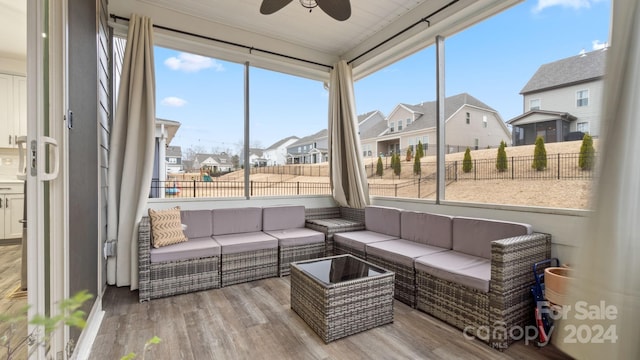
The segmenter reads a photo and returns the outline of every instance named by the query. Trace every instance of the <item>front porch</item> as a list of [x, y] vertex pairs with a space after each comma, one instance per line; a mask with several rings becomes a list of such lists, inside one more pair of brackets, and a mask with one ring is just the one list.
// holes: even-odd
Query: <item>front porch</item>
[[398, 301], [394, 301], [394, 322], [389, 324], [325, 344], [290, 307], [290, 277], [272, 278], [217, 289], [158, 299], [139, 304], [137, 292], [126, 288], [108, 287], [103, 299], [105, 315], [90, 354], [90, 359], [116, 359], [130, 352], [141, 354], [145, 341], [156, 335], [162, 339], [146, 358], [165, 359], [453, 359], [571, 359], [552, 345], [539, 349], [533, 342], [528, 345], [522, 340], [512, 345], [502, 353], [477, 340], [467, 340], [460, 330]]

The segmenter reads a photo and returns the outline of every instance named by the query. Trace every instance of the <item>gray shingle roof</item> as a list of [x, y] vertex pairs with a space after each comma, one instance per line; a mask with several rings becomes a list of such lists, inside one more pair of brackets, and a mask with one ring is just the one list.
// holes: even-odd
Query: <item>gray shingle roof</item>
[[291, 139], [300, 139], [296, 136], [290, 136], [288, 137], [287, 137], [278, 141], [267, 148], [266, 150], [274, 150], [281, 146], [283, 144]]
[[166, 151], [166, 156], [171, 157], [181, 157], [182, 155], [180, 146], [167, 146]]
[[543, 90], [561, 87], [598, 79], [604, 76], [607, 49], [602, 50], [598, 50], [541, 65], [533, 76], [520, 92], [522, 95]]
[[[404, 128], [403, 131], [409, 131], [436, 127], [436, 101], [432, 101], [430, 102], [425, 102], [421, 104], [413, 106], [415, 112], [423, 114], [409, 125]], [[496, 110], [474, 97], [465, 92], [460, 94], [445, 98], [445, 120], [450, 117], [464, 105], [469, 105], [495, 112]]]
[[328, 137], [328, 133], [327, 129], [323, 129], [314, 134], [304, 137], [300, 139], [294, 143], [290, 145], [289, 144], [289, 148], [296, 146], [308, 144], [320, 139]]

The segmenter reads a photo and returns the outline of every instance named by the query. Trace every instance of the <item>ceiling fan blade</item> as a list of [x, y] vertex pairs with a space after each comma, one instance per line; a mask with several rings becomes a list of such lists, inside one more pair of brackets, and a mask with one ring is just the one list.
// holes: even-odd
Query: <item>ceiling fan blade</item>
[[348, 19], [351, 15], [351, 8], [349, 0], [316, 0], [316, 2], [321, 9], [330, 16], [335, 19], [339, 21], [343, 21]]
[[274, 13], [289, 4], [289, 3], [294, 0], [263, 0], [263, 1], [260, 8], [260, 13], [266, 15]]

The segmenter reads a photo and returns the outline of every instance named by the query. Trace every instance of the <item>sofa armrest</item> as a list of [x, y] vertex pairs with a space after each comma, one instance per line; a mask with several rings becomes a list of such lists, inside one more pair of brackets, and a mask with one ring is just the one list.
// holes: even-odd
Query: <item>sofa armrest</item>
[[143, 216], [138, 226], [138, 258], [139, 288], [141, 292], [147, 291], [150, 287], [150, 261], [151, 239], [151, 235], [150, 218], [147, 216]]
[[[532, 268], [533, 264], [542, 260], [547, 259], [551, 256], [551, 235], [543, 233], [533, 233], [529, 235], [519, 236], [493, 241], [491, 245], [491, 276], [489, 292], [490, 322], [492, 326], [500, 325], [508, 329], [514, 326], [523, 326], [532, 319], [531, 315], [533, 300], [530, 289], [535, 281]], [[502, 341], [502, 338], [494, 340]]]

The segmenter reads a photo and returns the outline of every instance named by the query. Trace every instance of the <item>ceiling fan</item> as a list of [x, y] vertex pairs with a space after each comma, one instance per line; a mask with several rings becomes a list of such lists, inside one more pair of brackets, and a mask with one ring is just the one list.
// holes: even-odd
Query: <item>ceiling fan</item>
[[[351, 11], [350, 0], [299, 0], [302, 6], [311, 10], [316, 7], [320, 7], [326, 14], [339, 21], [347, 20], [351, 15]], [[260, 13], [266, 15], [274, 13], [289, 4], [292, 0], [263, 0], [262, 4], [260, 8]]]

